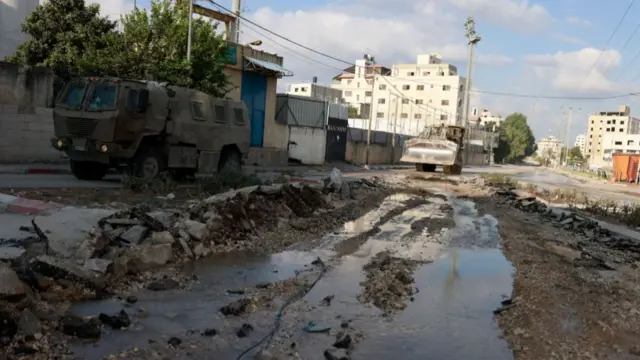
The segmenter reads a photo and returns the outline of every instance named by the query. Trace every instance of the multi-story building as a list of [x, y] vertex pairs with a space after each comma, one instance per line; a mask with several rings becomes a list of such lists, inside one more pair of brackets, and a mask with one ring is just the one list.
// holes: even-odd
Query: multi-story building
[[461, 116], [462, 112], [465, 79], [457, 74], [456, 66], [442, 63], [440, 54], [430, 54], [426, 55], [418, 55], [416, 64], [393, 64], [390, 76], [377, 76], [373, 94], [374, 100], [373, 108], [374, 114], [374, 121], [386, 120], [395, 122], [398, 126], [423, 129], [425, 125], [463, 125]]
[[354, 61], [356, 64], [343, 70], [343, 73], [336, 76], [332, 79], [331, 88], [342, 91], [343, 102], [347, 103], [352, 107], [356, 109], [357, 113], [360, 117], [369, 117], [369, 110], [371, 105], [372, 93], [372, 88], [375, 74], [387, 75], [391, 73], [391, 69], [380, 65], [368, 65], [364, 59]]
[[630, 135], [640, 134], [640, 119], [632, 118], [630, 107], [626, 106], [622, 106], [616, 111], [603, 111], [589, 116], [588, 123], [588, 129], [584, 155], [588, 157], [590, 166], [595, 167], [602, 167], [610, 165], [611, 154], [617, 146], [634, 146], [625, 144], [637, 144]]
[[582, 154], [585, 155], [586, 135], [584, 134], [580, 134], [578, 135], [577, 136], [574, 145], [574, 146], [579, 148]]
[[541, 157], [546, 158], [551, 158], [554, 160], [559, 161], [561, 154], [563, 146], [563, 142], [554, 136], [550, 136], [543, 138], [537, 143], [537, 147], [536, 154]]
[[470, 110], [469, 118], [470, 124], [476, 125], [479, 127], [484, 127], [488, 124], [493, 124], [496, 126], [500, 126], [503, 120], [500, 114], [496, 113], [493, 113], [487, 109], [480, 110], [479, 108], [474, 108]]
[[21, 25], [23, 21], [30, 13], [36, 9], [40, 1], [38, 0], [0, 0], [0, 61], [2, 61], [8, 56], [13, 55], [19, 45], [28, 39], [28, 36], [22, 32]]
[[343, 97], [343, 93], [342, 90], [333, 88], [329, 86], [317, 84], [314, 77], [314, 82], [306, 83], [300, 83], [292, 84], [288, 85], [286, 93], [292, 95], [307, 97], [328, 101], [336, 103], [341, 102]]

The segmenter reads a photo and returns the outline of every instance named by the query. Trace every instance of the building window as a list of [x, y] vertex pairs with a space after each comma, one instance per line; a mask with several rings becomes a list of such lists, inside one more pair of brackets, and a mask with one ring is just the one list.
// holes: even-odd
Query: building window
[[424, 103], [424, 100], [420, 99], [416, 99], [415, 102], [416, 105], [420, 105]]
[[406, 113], [401, 113], [401, 117], [402, 119], [406, 119], [408, 118], [408, 114]]
[[616, 145], [622, 145], [622, 142], [621, 141], [617, 141], [613, 144]]
[[594, 137], [592, 136], [594, 135], [590, 135], [590, 138]]
[[451, 86], [449, 85], [443, 85], [443, 91], [449, 91], [451, 90]]
[[352, 84], [352, 80], [347, 80], [347, 85], [351, 85]]
[[430, 72], [426, 71], [421, 74], [424, 76], [429, 76], [430, 74]]
[[352, 91], [345, 91], [344, 95], [347, 97], [353, 96], [352, 95]]
[[415, 88], [419, 91], [423, 91], [424, 89], [424, 85], [417, 85], [417, 88]]
[[409, 104], [409, 99], [402, 99], [402, 104]]
[[441, 103], [441, 105], [449, 105], [449, 100], [442, 100]]
[[356, 95], [356, 101], [359, 101], [359, 95]]
[[462, 107], [463, 102], [464, 101], [460, 100], [458, 102], [458, 107]]
[[624, 125], [624, 121], [622, 121], [621, 120], [620, 125]]
[[610, 132], [610, 128], [606, 128], [606, 132]]
[[372, 96], [372, 92], [370, 91], [365, 91], [365, 97], [370, 97]]
[[379, 98], [378, 100], [378, 104], [384, 104], [386, 103], [386, 99], [384, 98]]
[[448, 120], [448, 115], [442, 114], [440, 116], [440, 120], [443, 121], [444, 121]]
[[411, 72], [407, 72], [407, 75], [410, 76], [415, 76], [415, 72], [409, 71]]
[[464, 88], [463, 85], [460, 85], [459, 87], [459, 91], [462, 92]]
[[627, 146], [631, 146], [634, 145], [634, 141], [632, 140], [628, 140], [627, 142]]
[[616, 120], [614, 118], [612, 121], [612, 124], [616, 124]]
[[414, 114], [414, 119], [420, 119], [422, 118], [422, 114]]
[[591, 124], [594, 124], [594, 120], [591, 120]]
[[608, 119], [607, 124], [611, 124], [611, 121], [609, 120]]
[[590, 127], [590, 131], [593, 131], [593, 126], [591, 129]]
[[360, 85], [360, 82], [357, 82], [357, 86], [359, 89]]
[[381, 84], [380, 86], [379, 84], [379, 90], [386, 90], [386, 86], [385, 84]]
[[301, 90], [301, 92], [306, 92], [307, 90], [307, 88], [306, 87], [302, 87]]
[[625, 129], [621, 128], [620, 127], [619, 132], [623, 132], [623, 130]]
[[377, 118], [382, 118], [384, 117], [384, 113], [382, 112], [378, 112], [377, 114]]
[[402, 88], [402, 90], [410, 90], [410, 85], [403, 85]]

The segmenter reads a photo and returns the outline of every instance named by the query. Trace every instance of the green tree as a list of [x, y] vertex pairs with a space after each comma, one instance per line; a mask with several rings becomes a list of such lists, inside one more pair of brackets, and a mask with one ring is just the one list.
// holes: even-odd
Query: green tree
[[495, 152], [495, 156], [496, 162], [503, 163], [512, 163], [517, 162], [534, 153], [536, 148], [535, 143], [535, 138], [527, 122], [526, 116], [520, 113], [513, 113], [504, 119], [498, 130], [499, 134], [499, 140], [498, 147]]
[[358, 111], [357, 107], [349, 106], [348, 111], [348, 117], [351, 118], [359, 118]]
[[106, 35], [112, 33], [115, 28], [115, 23], [99, 16], [99, 5], [86, 6], [84, 0], [50, 0], [39, 6], [22, 22], [22, 31], [29, 35], [30, 39], [20, 45], [15, 53], [7, 58], [7, 61], [25, 66], [40, 66], [52, 68], [56, 74], [65, 77], [74, 74], [76, 60], [88, 49], [99, 49], [106, 46]]
[[182, 86], [193, 87], [217, 97], [224, 97], [230, 89], [230, 81], [223, 71], [227, 60], [227, 46], [221, 35], [217, 33], [217, 23], [204, 19], [193, 19], [193, 33], [191, 61], [187, 61], [187, 46], [189, 15], [188, 1], [152, 0], [150, 10], [136, 10], [121, 17], [122, 32], [115, 31], [115, 23], [99, 16], [99, 7], [95, 5], [86, 6], [84, 0], [51, 0], [44, 5], [39, 6], [27, 19], [23, 25], [23, 30], [33, 38], [21, 46], [9, 60], [20, 64], [52, 67], [65, 79], [71, 76], [111, 76], [135, 79], [150, 79]]
[[579, 146], [574, 146], [569, 150], [568, 155], [568, 159], [570, 163], [581, 162], [585, 161], [583, 155]]

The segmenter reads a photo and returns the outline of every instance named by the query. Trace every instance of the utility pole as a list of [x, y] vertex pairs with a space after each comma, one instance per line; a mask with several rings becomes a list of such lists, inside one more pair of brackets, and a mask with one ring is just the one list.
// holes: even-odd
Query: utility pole
[[234, 31], [235, 39], [232, 40], [239, 44], [240, 28], [240, 22], [241, 4], [241, 0], [233, 0], [232, 5], [232, 12], [233, 12], [235, 16], [235, 20]]
[[468, 117], [470, 102], [470, 93], [473, 59], [474, 51], [474, 47], [482, 38], [476, 33], [475, 26], [475, 22], [472, 17], [468, 17], [464, 24], [466, 31], [465, 36], [468, 40], [469, 51], [468, 52], [467, 71], [467, 75], [465, 83], [464, 105], [463, 112], [463, 120], [466, 131], [465, 158], [465, 165], [468, 164], [470, 155], [470, 140], [469, 115]]
[[191, 60], [192, 40], [192, 29], [193, 9], [193, 2], [196, 0], [189, 0], [189, 11], [188, 28], [189, 26], [188, 33], [187, 56], [187, 60], [189, 61]]
[[[373, 119], [373, 105], [375, 86], [375, 78], [376, 74], [375, 69], [375, 58], [369, 54], [364, 54], [365, 64], [365, 80], [367, 73], [367, 67], [371, 66], [373, 76], [372, 79], [371, 96], [371, 100], [369, 110], [369, 120], [367, 136], [367, 143], [365, 157], [365, 168], [369, 169], [369, 158], [371, 138], [371, 130]], [[365, 100], [366, 102], [366, 95]]]

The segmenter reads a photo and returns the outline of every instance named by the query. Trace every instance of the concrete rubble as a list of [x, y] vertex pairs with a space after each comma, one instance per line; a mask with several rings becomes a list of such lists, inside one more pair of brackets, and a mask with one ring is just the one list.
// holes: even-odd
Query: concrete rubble
[[179, 208], [158, 210], [142, 205], [119, 211], [115, 210], [64, 208], [48, 217], [40, 216], [34, 218], [28, 230], [29, 236], [23, 239], [0, 240], [0, 345], [13, 354], [26, 344], [40, 350], [43, 341], [49, 342], [52, 330], [57, 330], [64, 334], [85, 339], [99, 339], [104, 325], [116, 330], [127, 327], [128, 317], [127, 313], [101, 314], [87, 318], [75, 316], [67, 312], [71, 301], [101, 299], [123, 291], [128, 300], [127, 285], [138, 284], [151, 291], [165, 291], [181, 288], [182, 282], [166, 274], [162, 277], [154, 276], [151, 270], [179, 264], [216, 253], [243, 249], [269, 251], [285, 244], [270, 244], [271, 238], [260, 238], [265, 233], [282, 234], [281, 224], [319, 216], [339, 208], [332, 202], [352, 199], [354, 189], [384, 186], [379, 182], [364, 181], [345, 183], [336, 188], [317, 183], [307, 184], [300, 183], [250, 187], [216, 195], [200, 201], [192, 201]]

